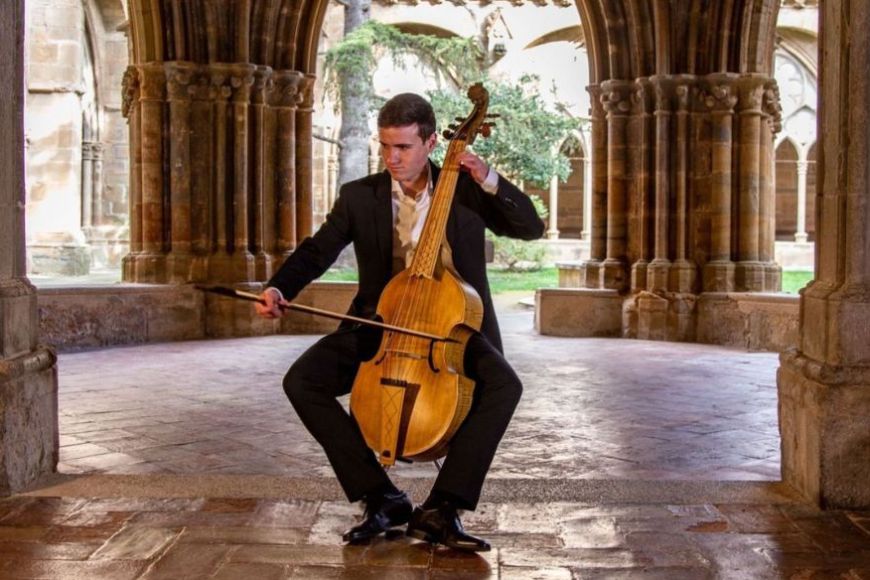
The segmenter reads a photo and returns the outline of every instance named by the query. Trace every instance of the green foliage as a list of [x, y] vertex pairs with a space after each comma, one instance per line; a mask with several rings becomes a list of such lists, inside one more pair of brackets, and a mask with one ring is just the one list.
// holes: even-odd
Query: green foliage
[[782, 271], [782, 291], [788, 293], [796, 294], [810, 282], [813, 280], [814, 273], [811, 271]]
[[[552, 176], [556, 175], [564, 181], [570, 173], [570, 165], [566, 156], [559, 151], [559, 147], [572, 130], [579, 128], [579, 120], [547, 111], [535, 88], [536, 77], [524, 76], [516, 86], [488, 80], [487, 85], [490, 94], [488, 112], [500, 115], [490, 137], [486, 139], [476, 139], [473, 150], [512, 180], [525, 182], [543, 188], [548, 186]], [[458, 117], [466, 117], [471, 110], [468, 100], [464, 95], [444, 90], [430, 92], [429, 96], [436, 113], [440, 128], [445, 128]], [[440, 144], [433, 157], [440, 163], [446, 151], [444, 145]]]
[[400, 67], [404, 66], [403, 55], [414, 54], [433, 69], [449, 77], [453, 83], [459, 86], [466, 86], [481, 79], [484, 55], [478, 43], [472, 38], [449, 37], [445, 38], [429, 35], [407, 34], [395, 27], [374, 21], [368, 21], [348, 35], [325, 54], [326, 88], [334, 97], [339, 89], [339, 80], [350, 76], [350, 72], [366, 71], [365, 82], [349, 89], [359, 94], [372, 95], [371, 79], [379, 59], [388, 54], [392, 57], [394, 64]]

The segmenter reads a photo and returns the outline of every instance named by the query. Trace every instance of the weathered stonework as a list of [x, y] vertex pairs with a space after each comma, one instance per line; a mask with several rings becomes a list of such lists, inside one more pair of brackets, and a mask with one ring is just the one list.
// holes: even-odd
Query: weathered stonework
[[24, 0], [5, 2], [0, 15], [0, 78], [5, 79], [0, 85], [0, 132], [4, 137], [0, 142], [0, 497], [23, 490], [56, 469], [59, 451], [56, 359], [53, 351], [38, 344], [37, 338], [35, 289], [25, 277], [24, 214], [24, 67], [23, 52]]
[[622, 298], [615, 290], [599, 289], [540, 289], [536, 291], [535, 329], [542, 334], [554, 336], [590, 337], [619, 337], [622, 333]]
[[749, 350], [758, 350], [780, 352], [793, 347], [798, 343], [799, 313], [799, 297], [780, 294], [743, 293], [704, 293], [698, 298], [697, 313], [697, 342], [739, 347]]

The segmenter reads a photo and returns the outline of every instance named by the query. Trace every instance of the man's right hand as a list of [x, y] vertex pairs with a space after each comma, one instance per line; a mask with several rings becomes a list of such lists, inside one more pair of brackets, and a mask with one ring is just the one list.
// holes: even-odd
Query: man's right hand
[[260, 297], [265, 303], [255, 302], [255, 309], [258, 315], [271, 319], [283, 317], [284, 312], [279, 306], [286, 301], [284, 301], [279, 291], [274, 288], [268, 288], [261, 293]]

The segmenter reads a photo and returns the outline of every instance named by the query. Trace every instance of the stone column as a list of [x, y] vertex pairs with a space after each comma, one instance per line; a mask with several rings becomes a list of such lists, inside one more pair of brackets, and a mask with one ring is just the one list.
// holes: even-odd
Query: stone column
[[737, 201], [738, 217], [737, 225], [738, 235], [737, 251], [738, 259], [735, 270], [735, 286], [738, 291], [763, 291], [765, 283], [764, 268], [760, 261], [759, 247], [760, 241], [761, 219], [760, 215], [762, 170], [761, 161], [762, 119], [763, 115], [762, 106], [763, 93], [768, 79], [765, 75], [744, 75], [737, 81], [738, 99], [737, 121], [739, 129], [738, 156], [738, 197]]
[[770, 79], [765, 87], [763, 102], [764, 120], [762, 124], [761, 149], [761, 178], [760, 187], [761, 195], [760, 206], [761, 226], [759, 240], [759, 258], [762, 262], [765, 270], [765, 291], [781, 291], [782, 268], [775, 260], [776, 201], [775, 154], [775, 141], [777, 133], [781, 130], [781, 108], [778, 88], [775, 79]]
[[296, 203], [297, 175], [296, 171], [297, 159], [296, 132], [297, 107], [301, 99], [300, 89], [303, 81], [303, 74], [293, 71], [278, 71], [275, 75], [275, 84], [272, 96], [276, 117], [276, 169], [275, 182], [277, 210], [277, 229], [274, 250], [275, 263], [280, 264], [296, 248], [297, 232]]
[[669, 286], [672, 291], [680, 293], [691, 293], [695, 292], [696, 264], [689, 259], [689, 244], [688, 237], [690, 220], [688, 187], [689, 183], [689, 107], [692, 79], [685, 77], [677, 77], [677, 84], [674, 88], [675, 108], [675, 121], [676, 127], [673, 151], [674, 160], [675, 202], [673, 213], [675, 217], [675, 237], [674, 262], [671, 268]]
[[190, 279], [192, 235], [191, 226], [191, 93], [193, 89], [191, 85], [196, 66], [191, 63], [172, 63], [166, 63], [167, 94], [169, 107], [169, 158], [170, 236], [171, 243], [167, 259], [168, 281], [176, 283], [184, 283]]
[[870, 3], [839, 0], [828, 0], [820, 4], [820, 105], [819, 166], [815, 280], [801, 294], [800, 336], [798, 349], [783, 353], [778, 376], [780, 430], [782, 439], [782, 474], [785, 481], [825, 508], [870, 509], [870, 308], [870, 117], [866, 103], [870, 102], [870, 37], [865, 32], [870, 26]]
[[0, 497], [22, 490], [56, 469], [59, 451], [56, 359], [53, 351], [38, 344], [37, 299], [35, 290], [26, 277], [25, 268], [26, 259], [24, 227], [25, 190], [24, 185], [24, 0], [7, 0], [0, 12], [0, 109], [0, 200]]
[[610, 80], [602, 84], [602, 102], [607, 114], [607, 155], [606, 242], [606, 257], [600, 272], [599, 287], [607, 289], [622, 290], [628, 281], [626, 275], [627, 226], [628, 221], [627, 184], [629, 177], [627, 162], [626, 126], [631, 108], [631, 96], [635, 88], [635, 83], [627, 81]]
[[299, 88], [300, 98], [296, 115], [296, 237], [296, 244], [313, 233], [313, 121], [312, 117], [313, 109], [313, 91], [315, 79], [314, 75], [307, 75], [302, 78]]
[[135, 263], [143, 248], [141, 224], [142, 208], [141, 176], [142, 168], [141, 145], [141, 125], [139, 100], [140, 78], [138, 69], [131, 65], [125, 72], [122, 83], [123, 85], [122, 114], [129, 122], [130, 164], [129, 205], [130, 209], [130, 253], [122, 259], [122, 279], [126, 281], [136, 281]]
[[627, 128], [628, 143], [627, 150], [627, 170], [632, 175], [628, 183], [627, 225], [632, 235], [628, 237], [627, 252], [633, 259], [631, 263], [630, 286], [631, 290], [646, 290], [649, 283], [648, 276], [648, 268], [653, 252], [651, 229], [654, 219], [651, 205], [654, 170], [651, 163], [655, 148], [653, 137], [655, 129], [653, 112], [655, 108], [654, 87], [648, 78], [638, 79], [631, 95], [631, 108]]
[[798, 178], [797, 185], [797, 230], [795, 234], [795, 241], [799, 243], [806, 243], [808, 239], [806, 228], [806, 213], [807, 185], [808, 163], [805, 150], [800, 150], [800, 158], [797, 163], [797, 174]]
[[590, 230], [592, 218], [592, 160], [589, 151], [590, 147], [584, 148], [584, 179], [583, 202], [583, 219], [582, 224], [581, 239], [586, 240], [590, 239]]
[[602, 88], [597, 85], [590, 85], [587, 89], [590, 94], [591, 109], [590, 113], [592, 162], [591, 161], [590, 226], [590, 256], [583, 264], [582, 285], [588, 288], [599, 288], [601, 265], [606, 256], [607, 214], [607, 154], [607, 128], [605, 112], [602, 102]]
[[164, 179], [164, 107], [166, 83], [165, 71], [161, 63], [140, 65], [139, 130], [141, 154], [141, 207], [140, 220], [142, 247], [135, 259], [135, 282], [162, 283], [167, 282], [166, 267]]
[[704, 103], [710, 112], [712, 129], [711, 150], [711, 214], [710, 218], [711, 234], [710, 259], [704, 267], [703, 286], [705, 291], [726, 292], [734, 290], [734, 264], [731, 259], [732, 251], [731, 241], [732, 225], [733, 117], [737, 98], [734, 86], [735, 75], [723, 73], [708, 76], [709, 86], [702, 96]]
[[553, 176], [550, 181], [549, 194], [549, 228], [547, 232], [547, 239], [558, 239], [559, 235], [558, 224], [558, 206], [559, 184], [559, 180], [557, 176]]
[[269, 129], [268, 114], [268, 102], [274, 87], [271, 67], [260, 66], [255, 70], [251, 97], [252, 119], [252, 141], [250, 165], [253, 176], [252, 180], [253, 190], [251, 212], [254, 218], [251, 242], [251, 250], [254, 256], [256, 280], [267, 280], [273, 275], [273, 260], [271, 251], [274, 244], [274, 228], [272, 224], [273, 219], [274, 197], [271, 186], [270, 173], [272, 169], [267, 161], [274, 152], [270, 146], [274, 139], [274, 133]]
[[655, 94], [655, 150], [654, 185], [655, 189], [654, 206], [654, 258], [649, 267], [650, 274], [647, 289], [654, 292], [667, 292], [670, 273], [669, 246], [670, 235], [669, 228], [671, 217], [671, 209], [669, 200], [671, 192], [670, 184], [672, 175], [671, 164], [671, 96], [672, 88], [670, 79], [661, 77], [652, 77], [653, 87]]

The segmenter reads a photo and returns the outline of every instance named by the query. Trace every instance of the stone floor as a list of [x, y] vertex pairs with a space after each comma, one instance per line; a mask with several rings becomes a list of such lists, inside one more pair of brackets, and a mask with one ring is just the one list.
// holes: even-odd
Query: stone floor
[[[460, 578], [544, 579], [819, 578], [870, 579], [870, 512], [819, 511], [778, 480], [775, 375], [777, 356], [708, 346], [539, 337], [531, 331], [530, 314], [510, 302], [500, 305], [507, 352], [527, 389], [487, 483], [481, 507], [463, 518], [468, 529], [491, 540], [495, 550], [479, 556], [456, 553], [405, 539], [379, 540], [365, 546], [342, 546], [338, 534], [356, 521], [361, 509], [345, 502], [316, 445], [299, 425], [278, 387], [285, 368], [315, 337], [281, 337], [153, 345], [60, 355], [61, 473], [30, 492], [0, 501], [0, 579], [35, 578], [80, 579]], [[399, 466], [395, 480], [418, 501], [424, 497], [435, 469], [429, 465]]]

